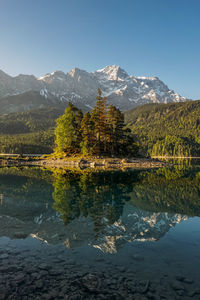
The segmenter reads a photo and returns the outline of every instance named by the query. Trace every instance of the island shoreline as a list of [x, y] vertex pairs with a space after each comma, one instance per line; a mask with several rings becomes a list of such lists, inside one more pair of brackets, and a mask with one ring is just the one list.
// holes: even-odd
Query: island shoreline
[[87, 168], [92, 169], [96, 168], [111, 169], [122, 169], [126, 168], [141, 169], [157, 168], [174, 165], [167, 162], [159, 161], [158, 159], [142, 158], [116, 158], [102, 157], [98, 158], [88, 157], [81, 157], [83, 158], [78, 157], [58, 158], [33, 158], [27, 157], [19, 158], [9, 157], [7, 158], [0, 158], [0, 166], [30, 166], [51, 167], [64, 168], [66, 167], [83, 169]]

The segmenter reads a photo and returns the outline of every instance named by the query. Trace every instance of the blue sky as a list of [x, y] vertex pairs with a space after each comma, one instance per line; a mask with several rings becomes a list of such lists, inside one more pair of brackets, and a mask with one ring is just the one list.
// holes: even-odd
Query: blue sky
[[62, 70], [66, 72], [75, 67], [91, 71], [113, 64], [119, 65], [130, 74], [138, 76], [157, 76], [171, 88], [189, 98], [200, 99], [200, 24], [199, 20], [200, 10], [200, 0], [194, 0], [62, 0], [0, 0], [0, 69], [11, 75], [22, 73], [40, 76], [55, 70]]

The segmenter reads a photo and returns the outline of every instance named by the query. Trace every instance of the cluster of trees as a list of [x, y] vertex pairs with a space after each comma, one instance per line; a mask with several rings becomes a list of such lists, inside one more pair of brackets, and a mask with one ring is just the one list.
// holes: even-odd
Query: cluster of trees
[[125, 120], [128, 126], [140, 141], [141, 147], [144, 151], [144, 154], [155, 156], [200, 156], [200, 100], [196, 101], [190, 101], [183, 103], [155, 104], [149, 104], [138, 107], [125, 113]]
[[153, 145], [151, 155], [154, 156], [165, 156], [186, 157], [190, 157], [194, 155], [195, 156], [197, 152], [199, 145], [192, 138], [190, 139], [177, 136], [170, 135], [169, 137], [168, 135], [163, 139], [159, 140]]
[[55, 143], [56, 145], [55, 152], [63, 152], [70, 155], [81, 153], [84, 155], [136, 155], [138, 151], [138, 147], [134, 140], [133, 136], [130, 131], [130, 129], [125, 128], [124, 117], [120, 110], [113, 105], [107, 106], [106, 99], [102, 97], [100, 89], [98, 89], [98, 93], [96, 105], [91, 112], [87, 112], [83, 115], [82, 111], [70, 103], [62, 116], [57, 119], [57, 126], [55, 130]]

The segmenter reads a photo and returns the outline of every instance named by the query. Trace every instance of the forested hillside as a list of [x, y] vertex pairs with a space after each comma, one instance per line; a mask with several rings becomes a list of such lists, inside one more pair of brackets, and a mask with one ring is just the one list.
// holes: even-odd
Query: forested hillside
[[200, 100], [196, 101], [192, 101], [183, 103], [157, 104], [149, 104], [141, 106], [129, 111], [125, 112], [125, 120], [128, 126], [137, 137], [141, 144], [145, 154], [155, 156], [200, 156]]
[[[161, 156], [200, 156], [200, 100], [181, 103], [159, 104], [147, 104], [125, 112], [125, 121], [132, 131], [136, 138], [142, 146], [144, 155]], [[56, 123], [55, 120], [64, 113], [64, 109], [59, 108], [46, 108], [42, 109], [32, 110], [28, 112], [7, 114], [0, 115], [0, 153], [49, 153], [53, 151], [54, 141], [54, 131]]]
[[62, 114], [64, 110], [55, 108], [46, 108], [44, 109], [39, 109], [21, 113], [15, 113], [0, 115], [0, 153], [48, 153], [52, 152], [53, 148], [54, 140], [54, 135], [55, 119]]

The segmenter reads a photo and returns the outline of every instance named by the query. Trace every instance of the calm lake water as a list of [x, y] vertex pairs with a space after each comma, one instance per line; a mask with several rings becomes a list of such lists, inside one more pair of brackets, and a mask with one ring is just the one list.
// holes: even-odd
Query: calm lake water
[[[124, 294], [109, 298], [106, 294], [99, 299], [200, 299], [200, 161], [182, 161], [169, 168], [142, 170], [105, 171], [58, 169], [49, 170], [32, 167], [8, 168], [0, 168], [0, 280], [3, 273], [12, 282], [12, 274], [21, 272], [24, 277], [28, 274], [30, 280], [29, 266], [39, 265], [41, 270], [55, 267], [59, 274], [54, 292], [60, 289], [58, 280], [63, 281], [62, 275], [69, 269], [79, 276], [86, 274], [104, 274], [109, 273], [109, 277], [126, 278], [148, 282], [153, 280], [154, 288], [150, 286], [144, 291], [124, 288]], [[1, 299], [34, 299], [34, 293], [30, 294], [19, 289], [4, 285], [4, 293]], [[93, 291], [87, 290], [91, 297], [84, 296], [84, 292], [77, 297], [73, 298], [71, 290], [49, 297], [49, 299], [65, 299], [66, 293], [72, 297], [67, 299], [97, 299], [97, 292], [94, 298]], [[47, 292], [41, 287], [37, 287], [37, 298]], [[34, 284], [24, 279], [24, 285]], [[13, 272], [12, 265], [16, 267]], [[118, 287], [113, 284], [113, 289]]]

